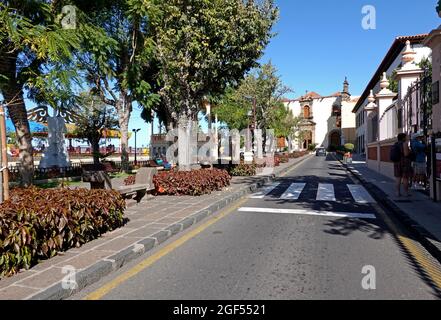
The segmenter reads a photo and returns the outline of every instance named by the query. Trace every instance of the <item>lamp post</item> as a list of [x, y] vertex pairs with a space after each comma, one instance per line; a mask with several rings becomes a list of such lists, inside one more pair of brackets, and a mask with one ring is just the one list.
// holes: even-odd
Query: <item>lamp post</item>
[[153, 152], [153, 142], [154, 136], [154, 123], [155, 113], [153, 109], [151, 111], [151, 131], [150, 146], [149, 159], [152, 160]]
[[136, 166], [137, 164], [137, 133], [142, 129], [133, 129], [132, 131], [134, 132], [135, 138], [135, 158], [134, 162]]

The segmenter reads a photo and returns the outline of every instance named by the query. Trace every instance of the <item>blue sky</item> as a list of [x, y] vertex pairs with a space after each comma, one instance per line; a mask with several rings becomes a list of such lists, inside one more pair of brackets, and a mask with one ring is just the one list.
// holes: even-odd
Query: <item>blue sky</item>
[[[345, 75], [350, 83], [350, 90], [353, 95], [360, 95], [394, 40], [398, 36], [426, 33], [437, 27], [441, 22], [435, 11], [437, 0], [293, 0], [275, 0], [280, 9], [280, 18], [274, 30], [277, 34], [266, 49], [261, 62], [264, 63], [270, 60], [278, 69], [284, 83], [295, 92], [287, 97], [298, 97], [307, 91], [315, 91], [324, 96], [341, 90]], [[150, 142], [150, 126], [140, 118], [141, 110], [135, 106], [128, 129], [140, 128], [138, 135], [138, 146], [148, 146]], [[364, 30], [361, 23], [363, 18], [362, 9], [366, 5], [373, 5], [376, 10], [376, 30]], [[129, 145], [134, 146], [134, 137], [129, 140]], [[157, 123], [154, 132], [158, 132]], [[27, 101], [28, 107], [33, 106]]]

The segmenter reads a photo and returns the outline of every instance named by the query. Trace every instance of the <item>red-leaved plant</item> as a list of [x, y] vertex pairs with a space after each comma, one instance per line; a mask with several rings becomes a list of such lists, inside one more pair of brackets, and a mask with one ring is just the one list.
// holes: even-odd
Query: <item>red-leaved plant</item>
[[210, 193], [214, 191], [219, 191], [230, 184], [231, 177], [226, 170], [212, 169], [203, 169], [199, 170], [195, 170], [187, 172], [183, 171], [166, 171], [156, 174], [153, 179], [153, 182], [155, 186], [155, 191], [157, 195], [186, 195], [197, 196]]
[[58, 252], [81, 246], [107, 232], [122, 226], [124, 222], [123, 216], [125, 208], [125, 201], [117, 192], [109, 190], [63, 189], [40, 189], [33, 187], [24, 189], [12, 189], [11, 194], [11, 199], [0, 205], [0, 276], [14, 274], [23, 268], [27, 269], [38, 263], [39, 260], [45, 259], [55, 256]]

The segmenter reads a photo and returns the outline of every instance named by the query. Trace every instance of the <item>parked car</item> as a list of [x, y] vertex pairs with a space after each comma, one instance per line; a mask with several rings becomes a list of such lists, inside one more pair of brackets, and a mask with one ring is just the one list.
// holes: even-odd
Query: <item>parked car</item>
[[327, 154], [326, 149], [324, 148], [317, 148], [316, 151], [316, 156], [326, 156]]

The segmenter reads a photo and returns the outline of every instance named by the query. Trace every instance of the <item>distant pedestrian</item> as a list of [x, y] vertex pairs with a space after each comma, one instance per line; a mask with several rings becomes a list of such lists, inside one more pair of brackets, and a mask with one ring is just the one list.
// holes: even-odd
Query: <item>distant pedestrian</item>
[[391, 150], [391, 161], [394, 162], [394, 174], [396, 178], [396, 194], [399, 198], [401, 195], [401, 184], [403, 184], [405, 196], [410, 197], [409, 188], [409, 182], [413, 175], [412, 162], [410, 158], [411, 154], [409, 143], [409, 137], [406, 133], [401, 133], [397, 136], [398, 140], [394, 145]]
[[417, 133], [412, 135], [411, 148], [415, 155], [415, 160], [413, 163], [413, 174], [414, 172], [413, 181], [413, 185], [414, 189], [425, 189], [427, 181], [427, 177], [426, 175], [427, 171], [426, 152], [426, 145], [424, 142], [424, 135], [421, 133]]

